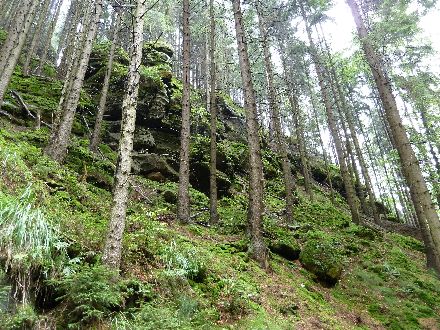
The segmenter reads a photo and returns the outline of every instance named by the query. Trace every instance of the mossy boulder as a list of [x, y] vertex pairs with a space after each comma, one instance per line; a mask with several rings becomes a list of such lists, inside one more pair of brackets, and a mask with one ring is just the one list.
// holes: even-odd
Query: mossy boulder
[[319, 238], [313, 238], [308, 240], [304, 246], [300, 254], [299, 259], [304, 268], [316, 276], [318, 280], [327, 284], [332, 285], [336, 284], [342, 275], [343, 265], [343, 260], [341, 250], [331, 238], [322, 236]]
[[270, 251], [290, 261], [297, 260], [300, 254], [301, 250], [299, 245], [293, 237], [289, 235], [283, 235], [276, 239], [271, 241], [268, 246]]
[[301, 250], [299, 245], [293, 235], [293, 233], [284, 228], [280, 227], [278, 223], [272, 219], [266, 219], [263, 223], [263, 228], [264, 230], [263, 235], [266, 239], [266, 243], [270, 251], [290, 261], [297, 260], [300, 254]]
[[143, 49], [142, 64], [146, 66], [154, 66], [159, 65], [165, 63], [170, 63], [170, 60], [173, 55], [173, 51], [171, 47], [167, 44], [161, 41], [153, 43], [150, 42], [143, 45]]

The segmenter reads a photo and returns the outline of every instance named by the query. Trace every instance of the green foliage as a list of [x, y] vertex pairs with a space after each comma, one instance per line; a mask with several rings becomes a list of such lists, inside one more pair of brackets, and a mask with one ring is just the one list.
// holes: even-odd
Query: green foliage
[[216, 290], [218, 290], [219, 308], [220, 310], [229, 314], [234, 318], [240, 318], [252, 311], [254, 302], [259, 301], [259, 290], [253, 285], [242, 278], [225, 278], [220, 280], [217, 284]]
[[404, 248], [421, 252], [424, 252], [425, 250], [424, 244], [420, 241], [412, 237], [405, 236], [394, 233], [390, 233], [389, 235], [388, 233], [388, 238], [390, 238], [395, 242], [402, 248]]
[[112, 321], [114, 329], [141, 330], [146, 329], [181, 330], [179, 329], [188, 330], [193, 328], [188, 323], [178, 318], [178, 311], [172, 308], [163, 306], [159, 307], [153, 304], [146, 304], [134, 314], [132, 319], [129, 319], [121, 315]]
[[277, 254], [289, 260], [294, 260], [298, 259], [301, 249], [299, 245], [291, 233], [279, 226], [279, 224], [269, 219], [265, 218], [263, 224], [264, 233], [268, 238], [266, 239], [268, 247], [272, 252]]
[[[93, 45], [92, 57], [95, 58], [101, 58], [106, 60], [107, 62], [107, 58], [110, 52], [111, 42], [112, 41], [106, 41], [104, 42], [100, 42]], [[122, 63], [124, 64], [128, 64], [130, 59], [128, 53], [124, 51], [122, 47], [118, 47], [115, 49], [114, 60], [116, 62]]]
[[33, 199], [31, 188], [29, 186], [19, 199], [9, 197], [2, 194], [0, 196], [0, 253], [5, 263], [4, 267], [8, 271], [8, 275], [11, 279], [19, 295], [18, 299], [21, 299], [24, 303], [28, 301], [31, 290], [35, 290], [33, 280], [34, 272], [46, 272], [54, 266], [54, 262], [59, 254], [63, 252], [66, 244], [61, 241], [56, 230], [47, 220], [41, 209], [36, 208], [32, 205]]
[[182, 244], [178, 244], [173, 240], [164, 250], [161, 256], [166, 268], [165, 274], [172, 277], [181, 277], [201, 282], [206, 277], [207, 267], [204, 261], [198, 256], [197, 251], [193, 248], [187, 248]]
[[121, 307], [124, 302], [124, 296], [118, 283], [116, 280], [118, 276], [117, 272], [110, 270], [103, 266], [83, 266], [73, 273], [59, 279], [49, 281], [55, 288], [62, 293], [60, 299], [66, 307], [66, 325], [70, 328], [75, 328], [103, 320], [108, 317], [113, 312]]
[[314, 224], [323, 225], [334, 228], [343, 228], [348, 226], [350, 222], [350, 217], [344, 212], [340, 209], [335, 207], [329, 200], [322, 201], [324, 202], [316, 201], [312, 202], [308, 201], [303, 201], [295, 207], [294, 212], [294, 219], [301, 223]]
[[5, 30], [0, 28], [0, 46], [3, 45], [3, 44], [5, 41], [7, 37], [7, 32]]
[[243, 233], [246, 227], [246, 218], [247, 202], [245, 193], [239, 195], [235, 195], [234, 198], [225, 197], [219, 200], [219, 212], [221, 223], [220, 229], [223, 233], [228, 234], [226, 233], [232, 234]]
[[342, 273], [343, 267], [343, 258], [341, 248], [337, 240], [325, 233], [320, 231], [316, 231], [309, 234], [305, 245], [304, 245], [299, 258], [304, 267], [312, 273], [319, 279], [330, 284], [335, 284], [339, 279]]
[[36, 312], [32, 306], [28, 304], [19, 305], [14, 313], [10, 314], [11, 313], [6, 313], [2, 315], [0, 313], [0, 321], [2, 324], [2, 329], [7, 330], [13, 330], [32, 329], [38, 320], [38, 316]]

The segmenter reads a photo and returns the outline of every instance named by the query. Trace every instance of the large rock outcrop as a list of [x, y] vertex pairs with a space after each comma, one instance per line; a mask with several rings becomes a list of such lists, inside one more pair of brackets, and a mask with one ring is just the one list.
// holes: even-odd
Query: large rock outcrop
[[[134, 145], [133, 162], [133, 171], [147, 177], [164, 179], [178, 181], [179, 151], [180, 146], [181, 98], [182, 87], [180, 81], [173, 76], [171, 68], [172, 49], [164, 43], [146, 43], [143, 48], [139, 97]], [[115, 57], [105, 117], [105, 142], [116, 150], [120, 135], [120, 123], [122, 116], [122, 105], [128, 68], [128, 56], [122, 49], [118, 49]], [[218, 133], [219, 140], [229, 140], [245, 143], [246, 139], [245, 122], [244, 116], [229, 98], [219, 95], [217, 100], [219, 124]], [[108, 50], [110, 46], [107, 42], [95, 46], [86, 76], [86, 89], [98, 99], [105, 73]], [[205, 193], [209, 193], [209, 166], [207, 160], [199, 158], [196, 153], [191, 153], [191, 184], [197, 189]], [[203, 104], [193, 104], [193, 115], [196, 120], [192, 121], [192, 132], [205, 136], [209, 136], [209, 115]], [[225, 172], [229, 172], [224, 162], [225, 157], [221, 151], [219, 157], [219, 167], [220, 171], [218, 177], [220, 196], [227, 195], [232, 181]], [[202, 151], [208, 155], [207, 150]]]

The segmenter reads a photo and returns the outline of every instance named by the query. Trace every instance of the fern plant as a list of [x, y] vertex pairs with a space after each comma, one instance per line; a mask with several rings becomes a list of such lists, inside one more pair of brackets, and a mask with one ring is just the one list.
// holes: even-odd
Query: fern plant
[[0, 258], [9, 276], [15, 290], [16, 298], [21, 300], [24, 305], [29, 299], [29, 291], [34, 288], [34, 284], [32, 280], [36, 272], [41, 272], [46, 273], [54, 266], [54, 252], [64, 250], [65, 245], [59, 238], [55, 229], [47, 220], [41, 209], [33, 207], [32, 202], [33, 197], [31, 187], [28, 187], [20, 198], [12, 198], [5, 195], [0, 195]]

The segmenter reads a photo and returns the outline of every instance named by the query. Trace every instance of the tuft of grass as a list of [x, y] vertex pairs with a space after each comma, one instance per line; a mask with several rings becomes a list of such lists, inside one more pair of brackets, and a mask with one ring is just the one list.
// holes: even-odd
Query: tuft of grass
[[46, 272], [53, 267], [55, 258], [54, 251], [65, 249], [66, 245], [59, 238], [55, 229], [47, 220], [42, 210], [32, 206], [32, 191], [29, 186], [19, 198], [11, 198], [4, 195], [0, 195], [0, 256], [3, 260], [7, 271], [12, 281], [17, 293], [23, 304], [28, 302], [30, 290], [33, 288], [32, 279], [34, 272], [43, 270]]

